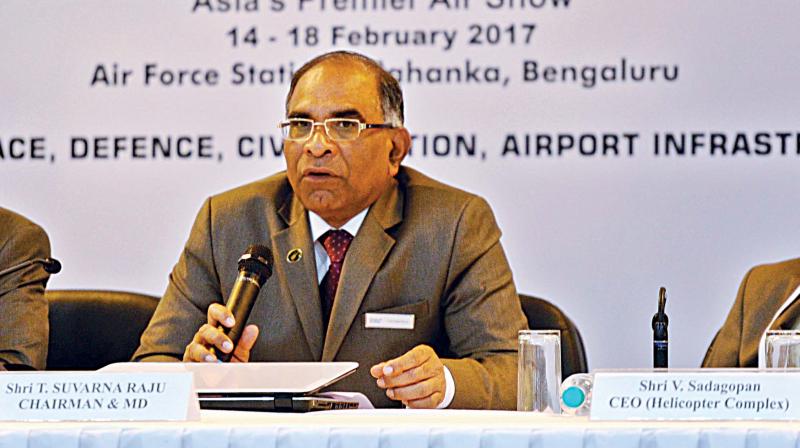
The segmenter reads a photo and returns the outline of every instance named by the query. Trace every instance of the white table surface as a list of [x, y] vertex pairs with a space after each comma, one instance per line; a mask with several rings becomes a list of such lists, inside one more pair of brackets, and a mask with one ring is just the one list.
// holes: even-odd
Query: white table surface
[[800, 422], [758, 422], [750, 421], [700, 422], [595, 422], [583, 417], [550, 416], [528, 413], [489, 411], [347, 410], [304, 414], [253, 413], [203, 410], [200, 422], [0, 422], [0, 448], [79, 447], [158, 447], [192, 448], [199, 447], [264, 448], [371, 447], [377, 448], [410, 447], [470, 448], [515, 447], [535, 448], [564, 447], [612, 447], [616, 448], [699, 447], [799, 448]]

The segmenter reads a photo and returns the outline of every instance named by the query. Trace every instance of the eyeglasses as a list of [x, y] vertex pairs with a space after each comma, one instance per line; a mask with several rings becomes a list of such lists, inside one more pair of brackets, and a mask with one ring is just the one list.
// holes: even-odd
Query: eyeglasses
[[375, 128], [389, 129], [397, 127], [389, 123], [377, 124], [367, 124], [358, 119], [342, 118], [329, 118], [321, 122], [316, 122], [310, 119], [302, 118], [291, 118], [279, 123], [279, 127], [282, 131], [283, 138], [290, 141], [303, 142], [310, 138], [313, 133], [314, 126], [323, 126], [328, 138], [333, 141], [350, 141], [358, 138], [362, 130]]

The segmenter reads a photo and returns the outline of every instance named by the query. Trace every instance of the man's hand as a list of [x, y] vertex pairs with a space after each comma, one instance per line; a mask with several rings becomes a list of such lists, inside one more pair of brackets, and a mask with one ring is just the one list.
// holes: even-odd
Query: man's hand
[[391, 399], [400, 401], [410, 408], [435, 408], [441, 403], [445, 396], [445, 385], [444, 366], [435, 352], [429, 345], [418, 345], [400, 357], [373, 366], [370, 370], [370, 374], [377, 379], [377, 386], [386, 390], [386, 395]]
[[252, 348], [258, 336], [258, 327], [254, 325], [249, 325], [244, 328], [238, 344], [234, 347], [232, 341], [225, 335], [221, 329], [217, 328], [220, 324], [230, 329], [235, 323], [234, 317], [226, 307], [218, 303], [214, 303], [208, 308], [207, 317], [207, 323], [200, 327], [190, 344], [185, 348], [183, 362], [216, 362], [217, 358], [211, 350], [215, 349], [228, 354], [232, 352], [231, 362], [247, 362]]

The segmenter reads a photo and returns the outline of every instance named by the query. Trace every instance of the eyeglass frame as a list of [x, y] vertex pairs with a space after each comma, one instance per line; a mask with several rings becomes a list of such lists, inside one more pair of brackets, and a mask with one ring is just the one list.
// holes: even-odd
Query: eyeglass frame
[[[277, 127], [282, 130], [285, 127], [290, 125], [292, 121], [299, 121], [311, 123], [311, 130], [306, 138], [300, 139], [296, 139], [284, 137], [284, 140], [295, 142], [304, 142], [308, 140], [313, 136], [315, 127], [322, 126], [325, 132], [326, 137], [333, 141], [352, 141], [357, 140], [365, 129], [397, 129], [399, 127], [390, 123], [367, 123], [357, 118], [345, 118], [331, 117], [319, 122], [306, 118], [289, 118], [280, 122]], [[337, 139], [331, 136], [327, 126], [327, 122], [338, 122], [349, 122], [358, 124], [358, 131], [355, 137], [351, 139]]]

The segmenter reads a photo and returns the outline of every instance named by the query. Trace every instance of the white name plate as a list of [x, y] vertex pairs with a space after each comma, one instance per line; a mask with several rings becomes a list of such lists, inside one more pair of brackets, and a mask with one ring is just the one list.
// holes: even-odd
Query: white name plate
[[800, 370], [788, 371], [761, 371], [754, 369], [705, 369], [692, 371], [634, 372], [596, 372], [594, 378], [590, 416], [593, 420], [800, 420]]
[[9, 373], [5, 372], [0, 375], [0, 420], [5, 421], [110, 421], [115, 420], [130, 421], [177, 420], [197, 419], [197, 398], [193, 390], [192, 373], [113, 373], [91, 372], [49, 372]]
[[380, 313], [365, 313], [365, 328], [401, 329], [412, 330], [414, 329], [415, 314], [402, 314]]

